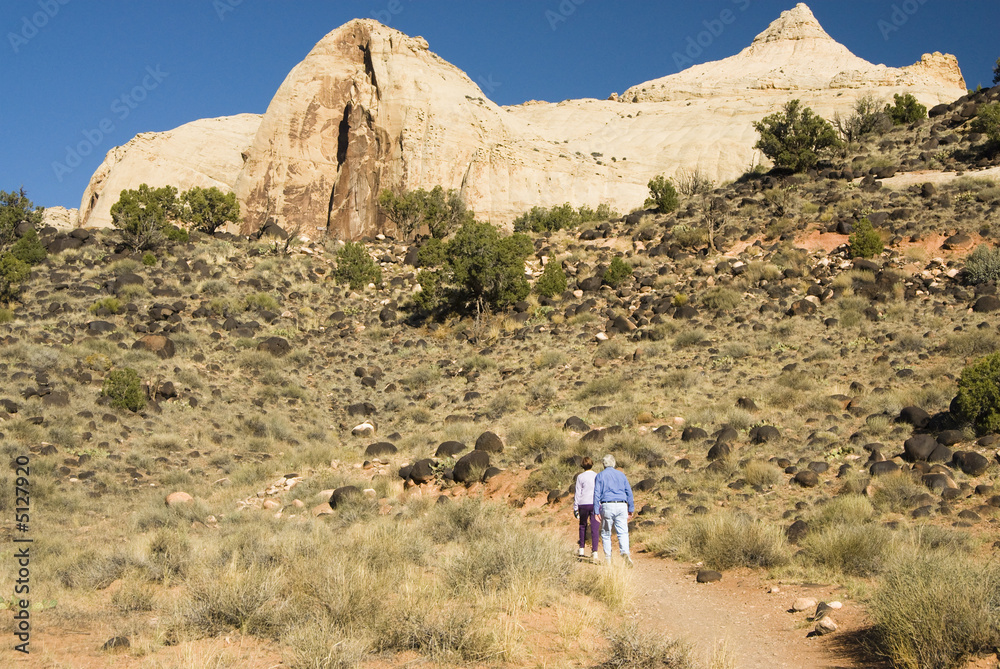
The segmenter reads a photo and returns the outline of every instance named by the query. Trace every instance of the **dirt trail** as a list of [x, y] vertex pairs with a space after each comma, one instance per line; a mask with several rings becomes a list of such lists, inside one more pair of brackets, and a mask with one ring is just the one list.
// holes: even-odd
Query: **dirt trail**
[[[867, 662], [851, 656], [846, 638], [863, 623], [863, 613], [829, 586], [808, 586], [767, 582], [751, 571], [726, 572], [721, 582], [713, 584], [697, 584], [694, 567], [669, 560], [639, 555], [634, 563], [640, 622], [647, 627], [692, 644], [697, 658], [706, 667], [716, 645], [725, 644], [738, 669], [810, 668], [815, 669], [858, 669], [881, 666], [876, 662]], [[822, 637], [807, 637], [813, 626], [806, 618], [813, 612], [789, 613], [792, 604], [798, 597], [809, 597], [821, 601], [843, 601], [844, 607], [832, 616], [840, 627], [838, 633]], [[769, 593], [771, 585], [777, 585], [781, 592]]]

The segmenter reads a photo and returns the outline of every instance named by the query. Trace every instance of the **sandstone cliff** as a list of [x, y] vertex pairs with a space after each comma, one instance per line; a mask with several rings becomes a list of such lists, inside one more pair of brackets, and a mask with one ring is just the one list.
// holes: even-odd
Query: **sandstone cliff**
[[141, 133], [124, 145], [111, 150], [93, 176], [83, 195], [78, 215], [80, 226], [107, 227], [111, 225], [110, 207], [117, 201], [122, 190], [134, 189], [144, 182], [155, 188], [170, 185], [182, 191], [195, 187], [216, 187], [230, 193], [243, 166], [242, 153], [247, 150], [260, 123], [261, 116], [256, 114], [242, 114], [234, 116], [195, 121], [166, 132]]
[[825, 117], [849, 112], [857, 98], [871, 92], [890, 101], [893, 93], [910, 92], [928, 106], [956, 99], [967, 92], [955, 57], [934, 53], [901, 70], [866, 62], [829, 37], [804, 4], [785, 12], [738, 55], [630, 88], [621, 98], [496, 106], [466, 74], [430, 51], [425, 40], [408, 36], [370, 20], [354, 20], [328, 34], [289, 74], [262, 117], [245, 116], [196, 122], [167, 133], [141, 135], [124, 147], [113, 150], [92, 181], [81, 206], [81, 222], [92, 225], [108, 224], [107, 211], [120, 189], [140, 183], [232, 187], [243, 206], [245, 233], [258, 229], [269, 219], [312, 236], [323, 232], [343, 239], [391, 231], [374, 202], [381, 189], [457, 188], [480, 218], [504, 225], [532, 206], [609, 204], [623, 212], [642, 204], [650, 177], [697, 169], [716, 181], [734, 178], [760, 159], [752, 147], [758, 137], [751, 124], [796, 97]]

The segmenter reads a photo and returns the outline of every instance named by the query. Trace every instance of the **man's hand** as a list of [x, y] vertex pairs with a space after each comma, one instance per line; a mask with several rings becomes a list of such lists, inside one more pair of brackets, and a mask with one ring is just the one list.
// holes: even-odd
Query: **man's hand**
[[627, 518], [628, 521], [630, 521], [633, 519], [634, 513], [628, 513]]
[[579, 519], [580, 515], [579, 514], [579, 510], [575, 509], [574, 508], [573, 516], [574, 514], [574, 518]]
[[601, 516], [599, 514], [595, 514], [594, 517], [597, 523], [600, 524], [602, 520]]

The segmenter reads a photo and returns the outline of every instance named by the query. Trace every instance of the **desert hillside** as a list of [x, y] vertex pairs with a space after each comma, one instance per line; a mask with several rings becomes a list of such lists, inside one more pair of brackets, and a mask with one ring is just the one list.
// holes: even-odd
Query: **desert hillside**
[[[5, 608], [30, 617], [31, 655], [3, 649], [5, 666], [139, 667], [564, 666], [769, 667], [988, 666], [997, 635], [997, 428], [956, 399], [965, 368], [1000, 348], [998, 151], [972, 124], [1000, 101], [998, 88], [938, 105], [927, 118], [862, 137], [803, 174], [751, 171], [730, 182], [681, 179], [679, 207], [668, 213], [630, 208], [587, 222], [529, 234], [519, 275], [533, 291], [507, 308], [477, 313], [460, 296], [429, 311], [427, 276], [440, 266], [432, 239], [371, 238], [360, 248], [329, 237], [303, 241], [272, 225], [265, 236], [191, 233], [133, 253], [115, 229], [16, 229], [34, 264], [18, 295], [0, 314], [0, 447], [11, 466], [0, 473], [0, 507], [9, 563], [15, 539], [30, 539], [30, 604], [4, 597]], [[571, 490], [583, 456], [614, 454], [636, 491], [635, 569], [578, 562]], [[566, 276], [560, 290], [545, 290], [546, 268]], [[0, 591], [13, 593], [18, 575], [0, 569]], [[353, 285], [352, 267], [378, 270]], [[3, 628], [13, 640], [19, 621], [8, 615]]]

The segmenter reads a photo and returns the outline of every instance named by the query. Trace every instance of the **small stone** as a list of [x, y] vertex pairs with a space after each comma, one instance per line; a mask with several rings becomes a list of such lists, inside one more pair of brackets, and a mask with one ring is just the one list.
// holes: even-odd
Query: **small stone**
[[266, 500], [263, 504], [263, 508], [266, 510], [275, 510], [280, 508], [281, 504], [274, 500]]
[[312, 508], [311, 512], [314, 517], [316, 517], [333, 514], [333, 509], [327, 501]]
[[821, 636], [835, 632], [838, 628], [836, 623], [828, 616], [825, 616], [816, 623], [814, 630], [816, 634]]
[[696, 579], [698, 583], [712, 583], [721, 581], [722, 575], [720, 572], [712, 570], [699, 570]]
[[792, 611], [799, 612], [816, 609], [817, 604], [817, 600], [810, 598], [797, 598], [792, 605]]

